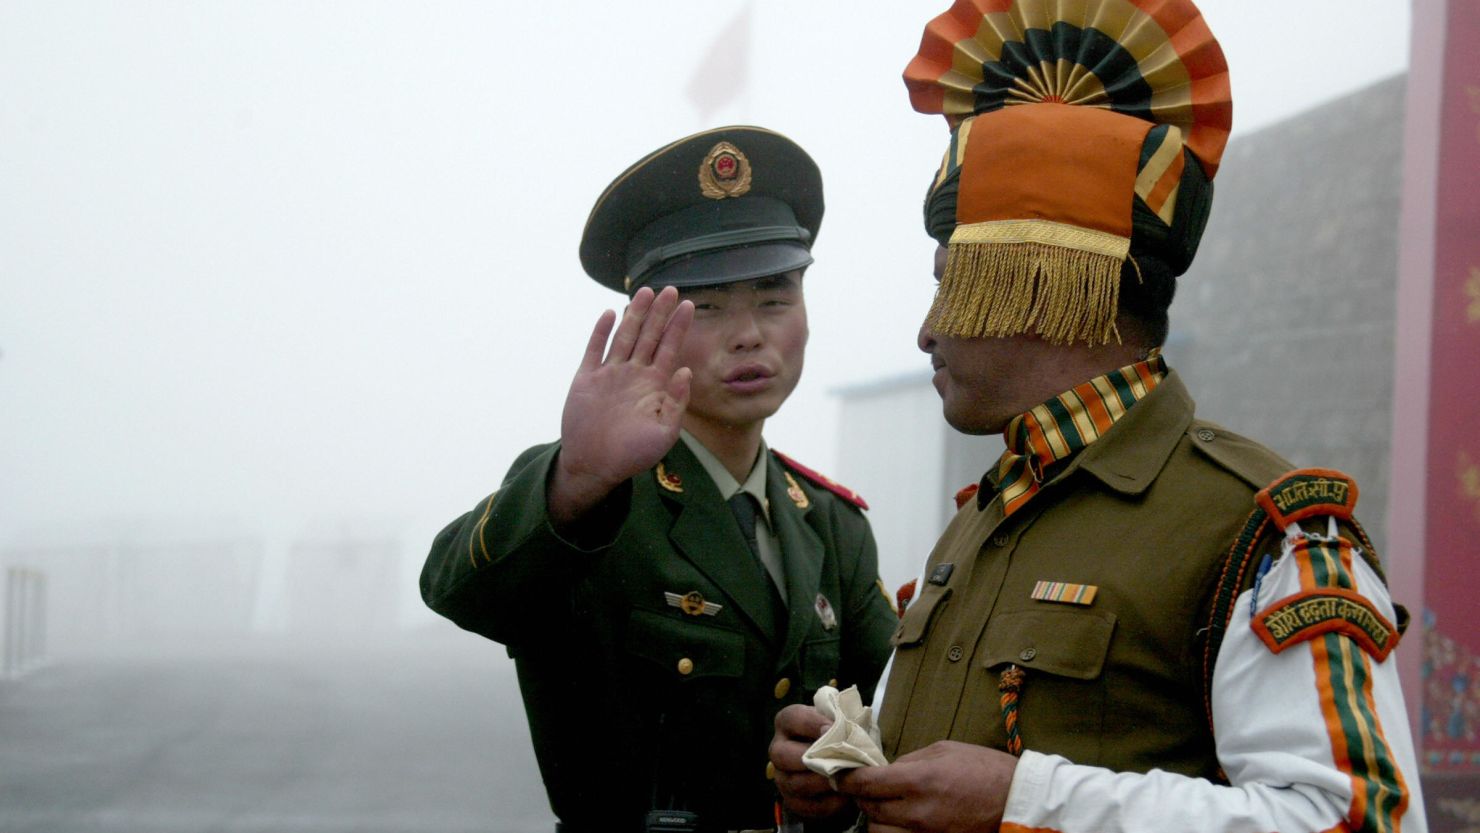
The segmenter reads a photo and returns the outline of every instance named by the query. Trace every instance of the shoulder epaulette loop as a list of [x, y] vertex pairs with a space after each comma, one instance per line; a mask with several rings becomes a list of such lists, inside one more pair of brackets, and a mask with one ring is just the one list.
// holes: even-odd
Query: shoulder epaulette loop
[[856, 492], [799, 463], [795, 460], [780, 452], [772, 449], [772, 453], [788, 468], [798, 474], [811, 483], [836, 495], [851, 504], [865, 510], [869, 509], [868, 503]]

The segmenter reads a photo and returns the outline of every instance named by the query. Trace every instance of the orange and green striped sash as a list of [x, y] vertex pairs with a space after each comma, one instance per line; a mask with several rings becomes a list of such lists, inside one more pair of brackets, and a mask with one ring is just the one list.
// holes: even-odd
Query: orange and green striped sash
[[1166, 375], [1167, 367], [1158, 350], [1152, 350], [1147, 359], [1092, 379], [1014, 418], [1003, 433], [1007, 449], [994, 467], [986, 473], [982, 497], [994, 494], [1001, 496], [1005, 518], [1020, 509], [1072, 456], [1106, 433], [1134, 404], [1152, 391]]
[[[1406, 808], [1409, 789], [1393, 757], [1373, 703], [1370, 660], [1354, 640], [1338, 633], [1329, 633], [1310, 640], [1318, 690], [1336, 764], [1349, 778], [1354, 792], [1346, 818], [1348, 829], [1362, 833], [1395, 833]], [[1324, 540], [1311, 536], [1296, 552], [1303, 590], [1330, 588], [1355, 589], [1352, 547], [1345, 539]]]

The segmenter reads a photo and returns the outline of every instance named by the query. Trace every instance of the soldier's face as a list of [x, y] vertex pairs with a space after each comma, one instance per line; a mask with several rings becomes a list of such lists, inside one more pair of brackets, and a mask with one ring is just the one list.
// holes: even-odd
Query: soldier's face
[[[1011, 419], [1058, 392], [1049, 380], [1057, 374], [1043, 375], [1044, 362], [1054, 362], [1055, 354], [1050, 346], [1034, 336], [1021, 335], [1008, 337], [960, 338], [935, 334], [923, 323], [917, 337], [917, 346], [930, 356], [934, 372], [933, 383], [942, 399], [944, 418], [957, 430], [970, 434], [988, 434], [1002, 431]], [[935, 276], [938, 282], [944, 273], [947, 249], [939, 246], [935, 259]]]
[[808, 331], [800, 270], [787, 274], [717, 286], [682, 290], [681, 296], [695, 304], [694, 321], [680, 351], [680, 364], [692, 370], [691, 396], [684, 424], [693, 431], [696, 423], [717, 430], [746, 429], [774, 414], [796, 386], [801, 374]]

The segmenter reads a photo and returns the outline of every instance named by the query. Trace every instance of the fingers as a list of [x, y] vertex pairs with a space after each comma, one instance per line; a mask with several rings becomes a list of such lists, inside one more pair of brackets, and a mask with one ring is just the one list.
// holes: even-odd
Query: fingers
[[692, 371], [688, 367], [679, 369], [670, 377], [666, 391], [667, 397], [659, 417], [665, 426], [672, 428], [678, 425], [687, 407], [691, 388]]
[[839, 793], [852, 799], [856, 805], [869, 819], [868, 830], [872, 833], [884, 833], [911, 830], [912, 813], [915, 808], [911, 801], [902, 801], [901, 791], [891, 778], [878, 779], [878, 774], [889, 767], [863, 767], [841, 773], [837, 777]]
[[683, 344], [694, 318], [694, 304], [686, 299], [678, 304], [663, 331], [653, 357], [653, 364], [660, 370], [666, 372], [677, 363], [679, 351]]
[[679, 304], [677, 288], [665, 287], [657, 295], [642, 322], [637, 340], [632, 351], [631, 360], [641, 363], [648, 363], [652, 362], [660, 343]]
[[827, 778], [807, 769], [800, 772], [787, 772], [778, 767], [776, 773], [776, 783], [779, 791], [792, 805], [812, 807], [825, 803], [839, 803], [840, 795], [831, 786]]
[[793, 704], [778, 712], [775, 721], [776, 734], [781, 737], [804, 742], [809, 744], [823, 734], [831, 725], [831, 721], [824, 717], [816, 708], [800, 704]]
[[631, 358], [642, 324], [654, 300], [654, 294], [650, 288], [644, 286], [636, 292], [624, 311], [607, 355], [607, 361], [626, 361]]
[[853, 799], [860, 810], [869, 817], [869, 833], [882, 833], [908, 830], [914, 802], [901, 800], [903, 796], [899, 785], [892, 778], [878, 778], [878, 774], [888, 767], [863, 767], [838, 775], [838, 792]]
[[887, 766], [861, 768], [837, 777], [839, 793], [850, 796], [869, 817], [871, 833], [896, 827], [912, 830], [996, 830], [1001, 822], [1017, 759], [998, 750], [951, 741], [939, 741], [903, 756]]
[[908, 776], [909, 772], [901, 773], [902, 766], [898, 763], [889, 766], [873, 767], [861, 767], [841, 773], [837, 777], [838, 791], [862, 802], [886, 801], [902, 798], [909, 793], [907, 780], [899, 778], [901, 774]]
[[779, 712], [775, 720], [776, 731], [769, 749], [769, 757], [775, 768], [776, 783], [788, 806], [799, 813], [814, 816], [831, 814], [847, 803], [833, 790], [827, 778], [807, 768], [802, 759], [803, 754], [811, 744], [830, 724], [812, 707], [794, 704]]
[[652, 363], [661, 345], [670, 338], [669, 332], [672, 328], [671, 347], [665, 354], [672, 362], [692, 320], [692, 304], [679, 303], [677, 288], [667, 287], [655, 295], [651, 288], [643, 287], [637, 291], [625, 311], [607, 356], [607, 361], [631, 361], [644, 364]]
[[611, 310], [605, 310], [599, 318], [591, 335], [580, 365], [580, 370], [588, 372], [593, 371], [600, 366], [607, 343], [616, 319], [616, 313]]
[[778, 774], [783, 773], [795, 773], [799, 775], [813, 772], [802, 762], [803, 754], [810, 745], [803, 741], [791, 740], [778, 735], [773, 738], [768, 752], [770, 760], [775, 766]]
[[[801, 753], [807, 747], [803, 744], [779, 739], [773, 742], [771, 754], [775, 770], [775, 784], [787, 807], [801, 816], [812, 818], [823, 818], [833, 816], [849, 806], [849, 799], [834, 790], [826, 777], [810, 770], [800, 763]], [[794, 751], [778, 752], [778, 744], [796, 747]]]

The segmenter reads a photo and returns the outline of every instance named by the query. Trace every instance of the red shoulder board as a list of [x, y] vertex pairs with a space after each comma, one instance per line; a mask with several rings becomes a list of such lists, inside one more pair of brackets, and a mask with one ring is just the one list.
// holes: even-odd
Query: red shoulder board
[[1353, 479], [1337, 470], [1310, 468], [1288, 472], [1256, 495], [1256, 503], [1267, 512], [1278, 529], [1282, 530], [1290, 524], [1312, 516], [1329, 515], [1345, 520], [1351, 520], [1358, 495], [1357, 485]]
[[815, 485], [835, 494], [844, 500], [862, 509], [869, 509], [867, 502], [856, 492], [799, 463], [795, 460], [780, 452], [772, 449], [772, 453], [788, 467]]
[[955, 495], [955, 504], [958, 511], [977, 495], [980, 487], [978, 483], [971, 483], [957, 491]]

